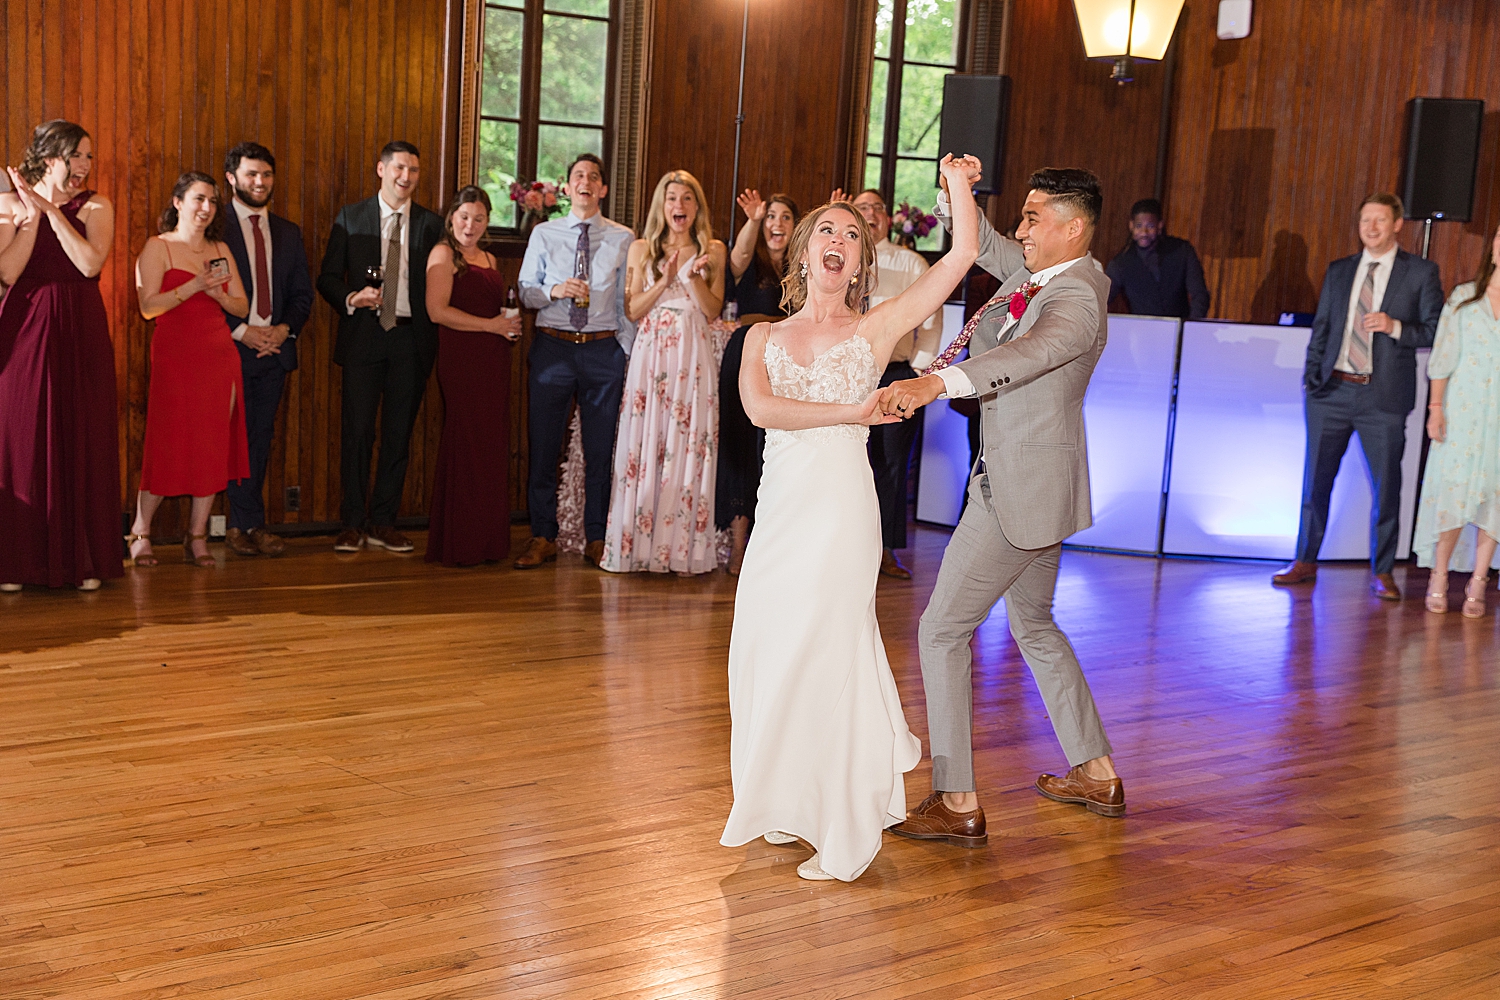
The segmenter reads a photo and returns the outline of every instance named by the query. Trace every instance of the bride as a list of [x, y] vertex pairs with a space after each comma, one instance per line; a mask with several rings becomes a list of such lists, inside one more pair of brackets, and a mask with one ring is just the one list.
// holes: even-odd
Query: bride
[[751, 422], [767, 429], [764, 469], [755, 522], [738, 585], [729, 654], [733, 806], [720, 842], [732, 848], [762, 836], [774, 844], [806, 840], [816, 853], [797, 869], [802, 878], [854, 881], [876, 857], [884, 829], [906, 819], [904, 774], [918, 763], [921, 745], [908, 730], [875, 618], [875, 589], [882, 548], [878, 506], [866, 450], [867, 426], [899, 418], [882, 416], [877, 385], [895, 344], [939, 308], [978, 256], [977, 210], [969, 187], [980, 177], [978, 160], [947, 156], [939, 165], [952, 195], [953, 248], [904, 293], [862, 314], [860, 306], [874, 284], [875, 242], [865, 220], [847, 202], [828, 205], [807, 215], [792, 235], [782, 299], [790, 318], [754, 326], [747, 335], [739, 388]]

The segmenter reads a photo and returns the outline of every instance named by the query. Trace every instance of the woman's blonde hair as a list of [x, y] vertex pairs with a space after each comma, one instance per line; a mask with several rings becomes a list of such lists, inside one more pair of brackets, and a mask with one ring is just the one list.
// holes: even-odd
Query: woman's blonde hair
[[648, 247], [648, 263], [654, 279], [661, 279], [660, 263], [665, 256], [664, 246], [669, 230], [665, 219], [664, 202], [668, 185], [674, 183], [684, 185], [692, 191], [698, 206], [697, 213], [692, 224], [692, 233], [698, 248], [698, 255], [708, 254], [713, 237], [709, 211], [701, 184], [692, 174], [684, 170], [672, 170], [663, 175], [655, 187], [642, 236]]
[[804, 259], [813, 231], [823, 215], [832, 210], [843, 210], [854, 219], [859, 233], [860, 245], [860, 260], [858, 273], [846, 289], [845, 304], [855, 313], [865, 312], [867, 298], [876, 282], [875, 241], [867, 221], [850, 203], [835, 202], [821, 206], [808, 214], [797, 224], [786, 252], [786, 272], [782, 282], [782, 308], [790, 315], [800, 310], [807, 300], [807, 279]]

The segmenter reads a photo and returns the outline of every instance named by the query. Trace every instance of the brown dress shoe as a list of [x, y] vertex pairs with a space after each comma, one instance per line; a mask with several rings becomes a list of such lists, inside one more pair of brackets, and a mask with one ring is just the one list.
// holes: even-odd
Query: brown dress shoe
[[605, 544], [602, 540], [596, 540], [586, 544], [583, 555], [586, 562], [597, 567], [600, 566], [604, 554]]
[[538, 567], [547, 562], [555, 561], [557, 557], [557, 546], [553, 541], [534, 535], [530, 540], [526, 550], [513, 564], [514, 568], [524, 570]]
[[410, 540], [396, 530], [393, 526], [384, 525], [372, 527], [367, 537], [366, 542], [370, 547], [381, 548], [398, 553], [407, 553], [413, 551], [414, 547]]
[[1401, 601], [1401, 593], [1391, 573], [1375, 574], [1371, 584], [1371, 592], [1379, 599], [1389, 601]]
[[285, 543], [283, 539], [263, 527], [253, 529], [248, 533], [248, 537], [255, 545], [259, 553], [272, 557], [282, 555], [285, 550]]
[[336, 537], [333, 548], [337, 552], [357, 552], [365, 545], [365, 536], [361, 531], [351, 528], [346, 528]]
[[1274, 585], [1293, 585], [1314, 582], [1318, 571], [1316, 562], [1309, 562], [1295, 561], [1271, 578]]
[[1125, 803], [1122, 780], [1117, 777], [1112, 779], [1094, 779], [1085, 774], [1081, 765], [1071, 768], [1066, 775], [1061, 777], [1045, 773], [1037, 779], [1036, 788], [1045, 797], [1060, 802], [1081, 804], [1091, 811], [1102, 816], [1115, 817], [1122, 816], [1125, 811]]
[[226, 545], [235, 555], [248, 557], [259, 555], [261, 551], [251, 536], [237, 528], [232, 527], [227, 530], [225, 537]]
[[905, 580], [910, 580], [912, 576], [911, 572], [902, 564], [893, 550], [889, 549], [884, 549], [879, 573], [893, 578]]
[[891, 833], [911, 839], [938, 840], [966, 848], [979, 848], [987, 843], [986, 821], [982, 808], [962, 813], [953, 811], [943, 802], [943, 792], [934, 791], [913, 810], [909, 811], [905, 821], [889, 828]]

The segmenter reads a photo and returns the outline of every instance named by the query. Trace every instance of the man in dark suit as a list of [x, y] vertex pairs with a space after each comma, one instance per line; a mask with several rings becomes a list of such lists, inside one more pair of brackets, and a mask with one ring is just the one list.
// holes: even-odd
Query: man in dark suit
[[230, 213], [225, 218], [224, 239], [238, 266], [252, 308], [247, 319], [226, 315], [241, 357], [251, 477], [228, 482], [229, 512], [226, 543], [238, 556], [281, 555], [285, 543], [266, 529], [263, 489], [276, 418], [287, 372], [297, 369], [297, 338], [311, 311], [314, 294], [300, 227], [268, 210], [275, 182], [275, 158], [268, 149], [254, 142], [242, 142], [228, 152], [225, 163], [226, 179], [233, 194]]
[[[376, 168], [381, 190], [373, 197], [342, 207], [334, 223], [323, 260], [317, 289], [340, 315], [333, 360], [342, 367], [342, 530], [335, 542], [335, 551], [354, 552], [366, 545], [404, 553], [414, 547], [394, 526], [404, 487], [410, 437], [436, 355], [438, 337], [425, 305], [426, 257], [444, 234], [441, 216], [413, 202], [420, 171], [418, 148], [409, 143], [395, 140], [382, 149]], [[381, 415], [379, 461], [370, 492], [370, 467], [377, 410]], [[383, 268], [382, 284], [376, 286], [371, 272]]]
[[1333, 483], [1352, 432], [1358, 432], [1371, 475], [1374, 496], [1370, 544], [1374, 595], [1384, 600], [1399, 601], [1401, 596], [1392, 574], [1396, 550], [1406, 418], [1416, 403], [1416, 349], [1432, 347], [1444, 299], [1437, 265], [1400, 250], [1395, 240], [1402, 227], [1403, 205], [1396, 195], [1381, 193], [1366, 197], [1358, 215], [1362, 253], [1332, 262], [1327, 270], [1306, 355], [1305, 374], [1307, 440], [1300, 526], [1295, 561], [1271, 579], [1278, 585], [1309, 583], [1316, 578], [1318, 552], [1325, 532]]
[[1105, 270], [1111, 281], [1110, 297], [1112, 301], [1123, 296], [1131, 314], [1201, 319], [1208, 314], [1210, 298], [1199, 259], [1193, 246], [1185, 240], [1165, 235], [1161, 202], [1153, 198], [1139, 200], [1132, 206], [1129, 224], [1131, 241], [1110, 261]]

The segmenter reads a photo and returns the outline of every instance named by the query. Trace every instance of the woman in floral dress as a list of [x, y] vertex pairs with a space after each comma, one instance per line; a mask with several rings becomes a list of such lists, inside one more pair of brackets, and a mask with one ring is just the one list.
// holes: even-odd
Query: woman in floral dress
[[687, 171], [670, 171], [657, 182], [643, 236], [631, 246], [627, 265], [626, 314], [638, 327], [627, 373], [614, 458], [614, 482], [601, 569], [613, 572], [645, 571], [691, 575], [712, 571], [717, 563], [714, 505], [718, 424], [717, 395], [718, 370], [709, 323], [721, 310], [724, 292], [726, 249], [713, 235], [700, 183]]

